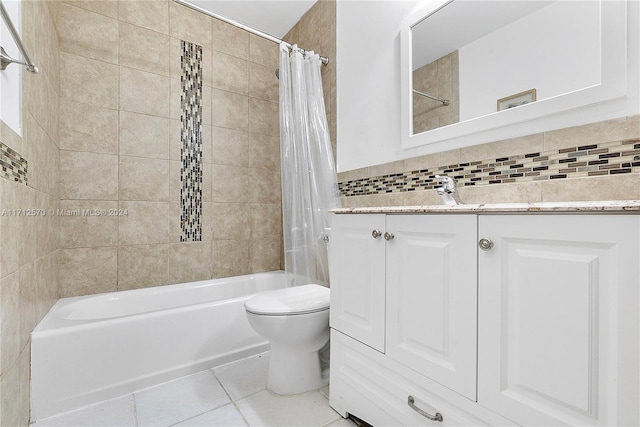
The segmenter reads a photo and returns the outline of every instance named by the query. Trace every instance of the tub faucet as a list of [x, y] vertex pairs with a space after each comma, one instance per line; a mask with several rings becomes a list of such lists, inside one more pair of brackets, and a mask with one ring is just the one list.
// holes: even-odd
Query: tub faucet
[[440, 180], [442, 183], [442, 187], [436, 187], [437, 194], [441, 196], [443, 200], [446, 205], [458, 205], [463, 204], [456, 190], [456, 181], [454, 178], [446, 176], [435, 175], [435, 178]]

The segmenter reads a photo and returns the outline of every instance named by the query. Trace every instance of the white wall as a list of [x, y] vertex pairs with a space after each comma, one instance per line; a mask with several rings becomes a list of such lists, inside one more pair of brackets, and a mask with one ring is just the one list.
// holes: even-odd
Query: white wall
[[600, 66], [599, 3], [592, 1], [575, 1], [571, 2], [555, 2], [483, 37], [459, 49], [460, 76], [460, 120], [465, 120], [496, 112], [498, 99], [534, 88], [537, 90], [537, 99], [543, 99], [577, 90], [600, 83]]
[[[488, 142], [503, 138], [504, 133], [492, 131], [463, 137], [443, 143], [403, 150], [401, 142], [400, 75], [400, 44], [399, 33], [404, 20], [423, 2], [413, 1], [367, 1], [337, 0], [337, 108], [338, 116], [337, 131], [338, 135], [337, 160], [339, 172], [405, 159], [461, 146]], [[628, 29], [628, 97], [604, 105], [598, 104], [546, 118], [511, 126], [509, 136], [513, 137], [632, 115], [639, 114], [639, 57], [640, 45], [638, 29], [640, 18], [640, 1], [631, 1], [628, 6], [630, 19], [634, 24]]]
[[[21, 75], [23, 66], [15, 64], [10, 64], [4, 71], [0, 71], [0, 119], [19, 135], [22, 135], [22, 90]], [[4, 21], [0, 17], [0, 44], [5, 50], [8, 56], [21, 60], [21, 55], [10, 34]], [[3, 2], [15, 28], [20, 33], [21, 23], [20, 2], [15, 0], [7, 1]]]

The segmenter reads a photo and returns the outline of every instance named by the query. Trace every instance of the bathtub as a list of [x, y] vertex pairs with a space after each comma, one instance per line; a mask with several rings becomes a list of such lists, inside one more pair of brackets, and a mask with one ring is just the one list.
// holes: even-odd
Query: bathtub
[[34, 421], [119, 396], [268, 350], [268, 342], [254, 332], [247, 320], [243, 302], [257, 292], [285, 287], [285, 274], [281, 271], [264, 273], [88, 296], [60, 299], [32, 332], [31, 420]]

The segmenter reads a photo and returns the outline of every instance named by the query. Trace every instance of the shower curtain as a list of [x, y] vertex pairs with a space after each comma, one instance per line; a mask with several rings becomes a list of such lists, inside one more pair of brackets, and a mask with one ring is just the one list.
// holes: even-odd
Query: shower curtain
[[329, 280], [327, 245], [324, 238], [330, 227], [330, 215], [328, 211], [340, 205], [335, 166], [327, 123], [320, 70], [321, 62], [317, 54], [302, 51], [294, 45], [291, 49], [283, 42], [280, 46], [279, 90], [282, 196], [285, 265], [288, 286], [293, 286], [311, 283], [328, 284]]

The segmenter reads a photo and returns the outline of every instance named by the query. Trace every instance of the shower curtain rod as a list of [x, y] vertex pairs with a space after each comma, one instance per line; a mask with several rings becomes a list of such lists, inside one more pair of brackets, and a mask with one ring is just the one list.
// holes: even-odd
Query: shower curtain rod
[[428, 98], [434, 100], [441, 102], [444, 106], [448, 106], [450, 103], [450, 101], [446, 99], [439, 98], [414, 89], [413, 88], [413, 92], [417, 94]]
[[38, 73], [38, 69], [29, 57], [13, 24], [1, 0], [0, 2], [0, 12], [5, 23], [14, 41], [24, 60], [24, 62], [13, 58], [7, 55], [5, 50], [0, 45], [0, 69], [4, 70], [9, 64], [14, 63], [26, 66], [28, 71], [32, 73]]
[[[283, 40], [253, 28], [240, 23], [218, 14], [211, 12], [184, 0], [173, 0], [175, 2], [207, 15], [223, 21], [268, 40], [279, 44], [283, 42]], [[320, 60], [324, 65], [328, 65], [329, 59], [326, 57], [320, 56]], [[284, 41], [284, 44], [290, 48], [293, 46], [289, 43]], [[305, 50], [300, 48], [304, 52], [308, 52]]]

